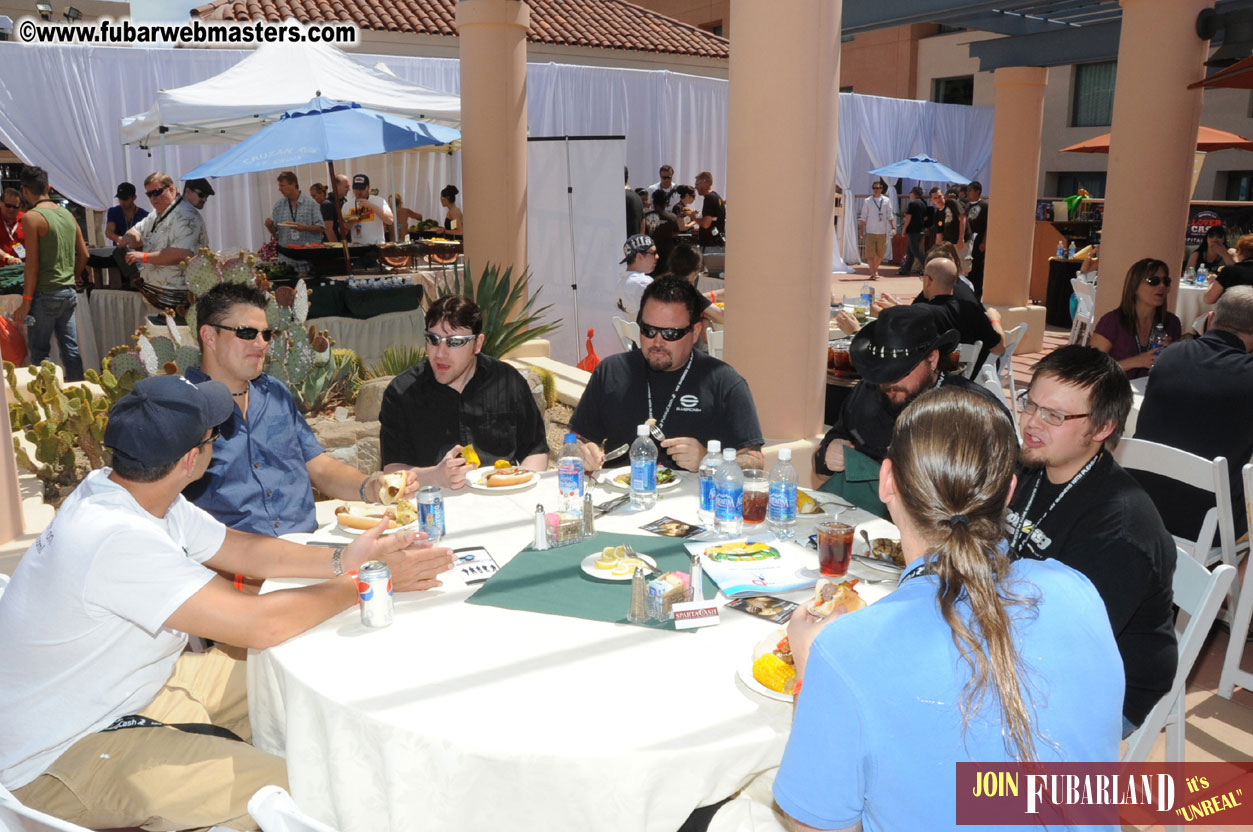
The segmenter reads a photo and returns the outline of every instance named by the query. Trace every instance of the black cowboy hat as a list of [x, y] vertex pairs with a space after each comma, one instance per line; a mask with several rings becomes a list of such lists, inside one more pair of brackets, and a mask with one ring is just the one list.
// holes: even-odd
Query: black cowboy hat
[[933, 312], [924, 304], [890, 307], [882, 311], [877, 321], [868, 322], [855, 336], [850, 347], [850, 358], [855, 369], [864, 381], [873, 384], [890, 384], [906, 376], [933, 350], [940, 350], [942, 355], [954, 349], [960, 340], [957, 329], [949, 329], [942, 334], [938, 333]]

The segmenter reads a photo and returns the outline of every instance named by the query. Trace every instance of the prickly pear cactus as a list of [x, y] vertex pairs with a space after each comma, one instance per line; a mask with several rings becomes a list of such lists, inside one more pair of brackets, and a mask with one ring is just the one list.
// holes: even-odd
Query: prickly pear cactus
[[253, 265], [255, 259], [251, 254], [244, 257], [231, 258], [222, 265], [221, 274], [222, 281], [227, 283], [248, 284], [255, 284], [255, 276]]
[[221, 277], [216, 257], [208, 248], [201, 248], [197, 254], [190, 258], [184, 270], [184, 274], [188, 288], [192, 295], [198, 297], [206, 293], [221, 281]]

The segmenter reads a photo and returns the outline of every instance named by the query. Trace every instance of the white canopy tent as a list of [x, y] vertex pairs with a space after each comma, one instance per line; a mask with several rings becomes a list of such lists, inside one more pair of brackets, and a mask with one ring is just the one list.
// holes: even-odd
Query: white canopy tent
[[363, 65], [327, 44], [265, 44], [222, 73], [192, 85], [158, 91], [154, 104], [147, 112], [121, 118], [122, 144], [149, 147], [182, 144], [238, 143], [286, 112], [306, 105], [315, 95], [357, 103], [375, 110], [455, 127], [460, 125], [460, 98], [402, 80], [390, 72]]

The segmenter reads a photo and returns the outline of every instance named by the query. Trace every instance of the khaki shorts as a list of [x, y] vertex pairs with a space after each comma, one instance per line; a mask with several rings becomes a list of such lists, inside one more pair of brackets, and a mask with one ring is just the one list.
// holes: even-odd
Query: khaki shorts
[[156, 832], [218, 826], [254, 830], [258, 826], [247, 813], [247, 802], [260, 787], [271, 784], [288, 787], [284, 760], [232, 739], [184, 732], [167, 726], [173, 723], [210, 723], [228, 729], [247, 741], [251, 737], [247, 706], [245, 658], [217, 647], [201, 654], [186, 653], [179, 658], [168, 682], [139, 714], [168, 724], [164, 727], [142, 727], [90, 734], [72, 745], [41, 775], [13, 793], [24, 805], [89, 828], [139, 827]]
[[868, 233], [864, 235], [864, 257], [883, 259], [887, 251], [887, 234], [874, 234]]

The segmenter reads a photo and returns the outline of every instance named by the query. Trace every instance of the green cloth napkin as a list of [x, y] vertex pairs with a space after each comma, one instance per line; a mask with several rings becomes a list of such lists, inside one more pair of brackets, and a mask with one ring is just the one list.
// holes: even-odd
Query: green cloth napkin
[[[579, 564], [588, 554], [601, 552], [605, 546], [629, 544], [639, 553], [652, 556], [663, 571], [690, 571], [690, 559], [682, 540], [658, 536], [625, 535], [614, 533], [599, 533], [580, 543], [542, 551], [525, 548], [501, 568], [468, 599], [467, 603], [610, 622], [625, 622], [631, 599], [631, 581], [609, 581], [592, 578], [582, 571]], [[717, 587], [705, 576], [704, 583], [704, 598], [714, 599]], [[654, 621], [645, 626], [673, 630], [673, 621]]]
[[843, 496], [847, 500], [855, 505], [884, 519], [890, 519], [887, 508], [879, 499], [878, 494], [880, 463], [851, 447], [845, 447], [844, 452], [845, 470], [830, 477], [818, 490]]

